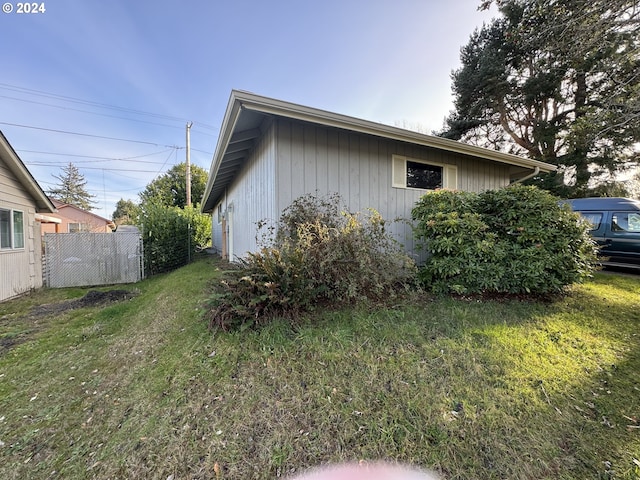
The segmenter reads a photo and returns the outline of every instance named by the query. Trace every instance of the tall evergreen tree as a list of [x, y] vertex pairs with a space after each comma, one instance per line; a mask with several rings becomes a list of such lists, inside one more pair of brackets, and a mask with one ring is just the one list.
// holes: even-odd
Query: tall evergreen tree
[[[452, 74], [456, 108], [447, 119], [442, 135], [524, 155], [561, 166], [558, 175], [546, 175], [537, 182], [562, 195], [585, 195], [595, 184], [611, 181], [615, 173], [637, 160], [635, 146], [640, 138], [640, 10], [635, 0], [496, 0], [501, 16], [475, 32], [461, 51], [462, 67]], [[494, 2], [486, 0], [484, 8]]]
[[94, 200], [95, 196], [89, 193], [86, 189], [87, 182], [84, 177], [73, 163], [69, 163], [66, 167], [63, 167], [63, 175], [53, 175], [59, 182], [59, 186], [51, 189], [47, 192], [49, 196], [63, 203], [73, 205], [88, 211], [91, 211], [94, 207]]

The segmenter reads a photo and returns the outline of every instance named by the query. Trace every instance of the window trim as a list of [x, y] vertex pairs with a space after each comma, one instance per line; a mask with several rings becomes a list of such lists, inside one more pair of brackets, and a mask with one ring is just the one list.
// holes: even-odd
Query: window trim
[[[67, 225], [67, 233], [84, 233], [91, 232], [91, 228], [90, 224], [85, 223], [81, 222], [68, 222]], [[72, 225], [76, 225], [78, 226], [77, 230], [73, 231], [71, 231], [71, 227]]]
[[[8, 222], [9, 246], [2, 247], [0, 241], [0, 251], [19, 250], [24, 250], [26, 247], [25, 220], [25, 215], [23, 210], [12, 209], [8, 208], [0, 208], [0, 211], [8, 212]], [[22, 233], [21, 231], [22, 246], [16, 246], [16, 230], [17, 223], [15, 220], [15, 214], [20, 214], [22, 221]], [[0, 228], [0, 236], [2, 236], [2, 231]]]
[[224, 218], [223, 205], [221, 201], [218, 205], [217, 210], [217, 223], [218, 225], [222, 224], [222, 219]]
[[[640, 233], [640, 230], [633, 228], [632, 230], [629, 220], [629, 216], [634, 214], [639, 215], [639, 213], [635, 211], [613, 211], [611, 215], [611, 229], [613, 233], [618, 234], [636, 234]], [[624, 223], [630, 228], [625, 228], [620, 226], [620, 222], [619, 217], [624, 216], [626, 217]]]
[[[595, 231], [599, 230], [602, 224], [604, 217], [604, 212], [596, 211], [580, 211], [582, 218], [588, 222], [591, 226], [590, 231], [594, 232]], [[591, 220], [594, 219], [597, 218], [597, 224]]]
[[432, 189], [426, 189], [407, 186], [407, 162], [418, 163], [442, 168], [442, 185], [441, 189], [450, 190], [457, 190], [457, 165], [419, 159], [393, 154], [392, 157], [392, 187], [418, 191], [435, 191]]

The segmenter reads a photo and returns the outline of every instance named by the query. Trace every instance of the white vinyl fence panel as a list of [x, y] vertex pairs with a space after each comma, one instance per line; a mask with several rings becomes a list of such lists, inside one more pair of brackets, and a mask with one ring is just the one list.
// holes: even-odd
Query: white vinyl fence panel
[[137, 232], [115, 233], [47, 233], [44, 237], [44, 282], [46, 286], [54, 288], [77, 286], [88, 286], [107, 285], [123, 283], [134, 283], [143, 279], [143, 251], [141, 235]]

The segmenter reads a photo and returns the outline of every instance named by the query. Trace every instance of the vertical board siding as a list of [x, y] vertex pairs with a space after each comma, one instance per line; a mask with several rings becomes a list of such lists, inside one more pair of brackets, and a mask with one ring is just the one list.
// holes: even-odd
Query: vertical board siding
[[[398, 219], [410, 220], [411, 210], [424, 191], [392, 187], [392, 155], [397, 154], [420, 160], [456, 165], [458, 169], [458, 189], [477, 192], [506, 186], [509, 182], [509, 166], [417, 145], [284, 119], [278, 119], [275, 130], [277, 161], [275, 165], [275, 176], [276, 204], [272, 212], [280, 212], [302, 194], [315, 194], [324, 195], [338, 192], [351, 211], [365, 213], [367, 208], [374, 208], [389, 222]], [[410, 251], [415, 251], [415, 246], [410, 225], [405, 222], [394, 222], [389, 230]]]
[[218, 207], [217, 204], [212, 214], [212, 249], [216, 251], [220, 256], [222, 253], [222, 227], [221, 223], [218, 223]]

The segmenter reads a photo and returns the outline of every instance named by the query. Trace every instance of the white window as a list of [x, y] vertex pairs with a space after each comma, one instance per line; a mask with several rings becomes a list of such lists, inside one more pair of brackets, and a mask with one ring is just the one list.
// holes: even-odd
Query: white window
[[23, 212], [14, 210], [0, 209], [0, 249], [22, 249], [25, 245], [24, 222], [24, 217]]
[[221, 224], [224, 216], [223, 211], [223, 206], [221, 202], [219, 205], [218, 203], [217, 214], [217, 220], [218, 224]]
[[457, 189], [457, 166], [453, 165], [443, 164], [414, 159], [398, 155], [392, 155], [392, 186], [396, 188], [405, 188], [426, 190], [447, 189]]
[[82, 223], [69, 223], [68, 226], [68, 233], [90, 232], [91, 230], [90, 225]]

